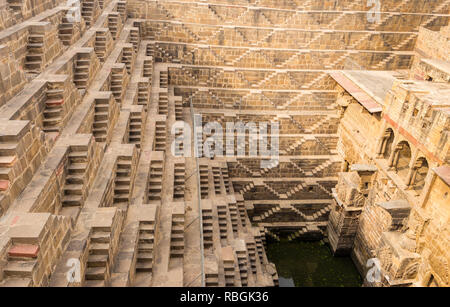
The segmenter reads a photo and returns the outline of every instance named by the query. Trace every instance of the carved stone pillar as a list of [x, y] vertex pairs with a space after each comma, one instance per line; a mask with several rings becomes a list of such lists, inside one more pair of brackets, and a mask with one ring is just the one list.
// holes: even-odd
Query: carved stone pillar
[[398, 150], [398, 145], [391, 153], [389, 158], [388, 161], [388, 167], [390, 168], [394, 168], [392, 167], [396, 164], [394, 162], [398, 153], [399, 149]]
[[384, 150], [385, 151], [387, 140], [384, 136], [379, 143], [377, 150], [377, 158], [382, 158], [383, 154]]
[[392, 153], [389, 159], [388, 165], [391, 170], [394, 169], [396, 169], [397, 163], [398, 163], [399, 155], [401, 147], [399, 149], [398, 145]]
[[414, 186], [414, 185], [418, 171], [422, 166], [423, 164], [422, 160], [418, 159], [420, 160], [416, 160], [410, 169], [406, 178], [406, 182], [405, 182], [408, 187], [408, 189], [412, 189]]
[[385, 153], [388, 141], [391, 136], [391, 132], [385, 132], [383, 135], [378, 147], [377, 152], [377, 156], [378, 158], [382, 158], [384, 153]]
[[408, 188], [408, 189], [412, 189], [414, 185], [415, 180], [418, 170], [418, 168], [412, 167], [414, 168], [410, 168], [405, 182]]

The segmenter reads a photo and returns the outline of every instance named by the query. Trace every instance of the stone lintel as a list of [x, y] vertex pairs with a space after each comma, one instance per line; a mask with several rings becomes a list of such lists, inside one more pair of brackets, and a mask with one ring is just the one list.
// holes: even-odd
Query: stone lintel
[[375, 172], [379, 169], [374, 165], [362, 164], [352, 164], [350, 168], [351, 171], [362, 172]]
[[388, 212], [391, 216], [394, 224], [398, 222], [403, 219], [407, 218], [409, 215], [411, 210], [411, 206], [407, 200], [402, 199], [400, 200], [393, 200], [386, 202], [381, 202], [376, 204]]

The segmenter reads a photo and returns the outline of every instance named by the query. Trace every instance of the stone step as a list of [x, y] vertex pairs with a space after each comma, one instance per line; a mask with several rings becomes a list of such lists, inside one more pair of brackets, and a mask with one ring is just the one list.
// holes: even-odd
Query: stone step
[[51, 118], [44, 118], [43, 121], [44, 127], [51, 126], [55, 126], [62, 122], [62, 118], [60, 117], [53, 117]]
[[0, 156], [15, 156], [18, 144], [16, 143], [0, 143]]
[[0, 287], [28, 287], [32, 286], [32, 282], [31, 278], [11, 277], [9, 277], [0, 282]]
[[84, 285], [84, 287], [105, 287], [105, 281], [103, 280], [85, 280]]
[[7, 256], [8, 261], [17, 261], [30, 260], [38, 257], [39, 250], [39, 246], [34, 244], [14, 244], [8, 251], [8, 258]]
[[85, 162], [83, 163], [71, 163], [68, 168], [69, 172], [69, 174], [83, 174], [85, 171], [87, 167], [87, 163]]
[[92, 233], [90, 239], [92, 243], [109, 243], [111, 238], [111, 233], [107, 231], [96, 231]]
[[[16, 163], [17, 159], [15, 155], [10, 155], [12, 156], [0, 156], [0, 168], [9, 168], [13, 166]], [[8, 173], [9, 175], [9, 170]]]
[[104, 280], [105, 278], [106, 271], [106, 267], [88, 267], [86, 270], [85, 276], [86, 280]]
[[63, 207], [78, 206], [82, 206], [83, 204], [83, 199], [81, 195], [64, 195], [62, 199], [62, 203]]
[[137, 262], [136, 265], [136, 271], [139, 272], [152, 272], [152, 263], [150, 262]]
[[37, 260], [27, 261], [15, 260], [13, 261], [8, 261], [6, 265], [3, 270], [4, 275], [7, 277], [19, 277], [24, 278], [28, 277], [31, 278], [32, 276], [33, 271], [37, 265]]
[[184, 230], [183, 228], [180, 232], [176, 232], [172, 231], [171, 240], [174, 241], [184, 241]]
[[37, 63], [41, 64], [42, 62], [43, 54], [28, 54], [26, 57], [26, 63]]
[[151, 251], [139, 251], [137, 257], [137, 261], [140, 262], [148, 262], [153, 260], [153, 252]]
[[108, 255], [109, 253], [110, 244], [108, 243], [91, 243], [90, 248], [89, 248], [91, 253], [97, 255]]
[[114, 197], [114, 201], [117, 203], [118, 202], [129, 202], [130, 198], [130, 195], [128, 194], [118, 194], [117, 196], [117, 193]]
[[141, 252], [151, 252], [153, 251], [153, 247], [154, 247], [153, 243], [140, 243], [138, 246], [138, 251]]
[[170, 253], [171, 257], [176, 258], [180, 258], [184, 257], [184, 250], [178, 249], [172, 249]]
[[120, 196], [122, 194], [129, 194], [130, 190], [130, 189], [129, 185], [124, 185], [116, 184], [114, 188], [114, 193], [115, 191], [116, 196]]
[[154, 241], [154, 234], [148, 233], [140, 233], [139, 236], [139, 243], [153, 243]]
[[69, 184], [77, 184], [79, 185], [84, 183], [84, 178], [83, 174], [68, 174], [66, 177], [66, 183]]
[[108, 260], [108, 255], [100, 255], [90, 254], [87, 261], [87, 267], [106, 267]]
[[71, 163], [86, 163], [88, 158], [88, 155], [87, 151], [72, 151], [68, 154]]

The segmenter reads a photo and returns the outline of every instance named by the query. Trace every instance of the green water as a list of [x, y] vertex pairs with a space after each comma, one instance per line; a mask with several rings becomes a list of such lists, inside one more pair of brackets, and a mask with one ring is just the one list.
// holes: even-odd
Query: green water
[[358, 287], [362, 285], [362, 280], [350, 257], [334, 257], [328, 246], [321, 241], [311, 242], [296, 242], [282, 241], [267, 244], [267, 253], [269, 260], [275, 264], [278, 272], [280, 287]]

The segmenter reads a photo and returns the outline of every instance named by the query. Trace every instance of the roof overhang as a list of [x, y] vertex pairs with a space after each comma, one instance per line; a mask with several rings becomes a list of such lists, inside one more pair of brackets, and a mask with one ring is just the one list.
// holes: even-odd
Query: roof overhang
[[376, 100], [371, 97], [357, 85], [353, 81], [348, 78], [341, 72], [333, 72], [329, 75], [343, 88], [356, 100], [370, 113], [378, 113], [382, 112], [382, 107]]

